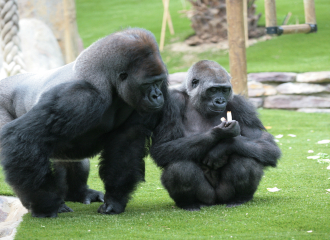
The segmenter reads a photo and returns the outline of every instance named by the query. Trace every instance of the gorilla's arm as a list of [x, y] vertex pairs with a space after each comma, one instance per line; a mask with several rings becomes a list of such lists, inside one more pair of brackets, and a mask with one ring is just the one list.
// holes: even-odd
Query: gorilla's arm
[[184, 107], [184, 103], [182, 103], [182, 99], [178, 99], [175, 95], [174, 97], [169, 99], [163, 112], [162, 120], [153, 133], [152, 142], [152, 146], [150, 150], [151, 155], [155, 161], [160, 167], [164, 167], [169, 163], [185, 160], [190, 161], [198, 161], [205, 156], [205, 155], [221, 138], [232, 136], [237, 136], [239, 132], [238, 124], [234, 124], [224, 129], [224, 123], [204, 133], [185, 137], [184, 134], [182, 119], [182, 112]]
[[[130, 196], [130, 194], [136, 187], [139, 182], [144, 180], [144, 175], [145, 169], [144, 162], [144, 158], [146, 154], [146, 141], [150, 139], [151, 133], [150, 125], [148, 120], [154, 120], [152, 119], [142, 119], [135, 111], [126, 122], [124, 125], [109, 134], [105, 140], [105, 145], [101, 155], [101, 161], [99, 165], [99, 174], [104, 183], [106, 192], [105, 195], [104, 204], [99, 207], [98, 212], [104, 214], [118, 214], [124, 211]], [[158, 118], [155, 115], [154, 118]]]
[[103, 99], [100, 95], [99, 91], [90, 84], [82, 81], [62, 84], [43, 94], [37, 104], [27, 113], [5, 125], [1, 132], [1, 142], [2, 150], [1, 154], [2, 164], [6, 172], [7, 181], [13, 186], [18, 186], [22, 189], [31, 191], [40, 189], [40, 186], [46, 186], [50, 188], [59, 188], [59, 183], [55, 183], [55, 179], [51, 170], [49, 158], [55, 146], [60, 143], [66, 142], [87, 131], [98, 124], [105, 110], [110, 105], [110, 100]]
[[202, 161], [205, 164], [213, 168], [217, 168], [224, 164], [222, 159], [231, 154], [237, 154], [245, 157], [254, 158], [264, 166], [270, 166], [275, 167], [281, 155], [281, 152], [274, 140], [272, 135], [266, 132], [264, 127], [258, 117], [254, 107], [247, 102], [242, 96], [235, 96], [233, 101], [228, 104], [227, 108], [232, 111], [233, 118], [239, 122], [241, 129], [241, 136], [225, 139], [219, 142], [207, 155]]

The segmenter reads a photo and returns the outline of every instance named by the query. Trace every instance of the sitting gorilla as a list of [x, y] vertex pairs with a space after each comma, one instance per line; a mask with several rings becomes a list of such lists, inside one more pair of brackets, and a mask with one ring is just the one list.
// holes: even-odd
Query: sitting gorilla
[[[153, 132], [151, 154], [158, 166], [163, 167], [162, 183], [176, 203], [178, 207], [188, 210], [199, 210], [202, 205], [226, 204], [230, 206], [239, 205], [252, 199], [263, 174], [263, 169], [267, 166], [275, 167], [281, 153], [273, 139], [272, 135], [266, 132], [264, 127], [258, 118], [255, 109], [241, 96], [233, 94], [228, 73], [216, 62], [205, 60], [193, 65], [189, 70], [185, 83], [177, 89], [173, 89], [170, 93], [169, 104], [165, 106], [161, 122]], [[221, 123], [221, 118], [226, 116], [226, 111], [231, 111], [235, 120]]]
[[130, 195], [139, 181], [144, 180], [144, 160], [146, 139], [150, 139], [151, 133], [156, 124], [164, 104], [167, 91], [167, 70], [161, 58], [154, 36], [147, 30], [132, 28], [108, 36], [96, 42], [80, 54], [74, 62], [57, 69], [37, 74], [28, 73], [15, 76], [2, 80], [0, 86], [1, 161], [7, 181], [25, 206], [36, 217], [56, 217], [58, 212], [73, 211], [65, 205], [64, 200], [87, 202], [103, 200], [103, 194], [89, 188], [86, 184], [89, 171], [89, 162], [87, 158], [102, 152], [99, 172], [106, 191], [104, 201], [98, 211], [105, 214], [117, 214], [124, 211]]

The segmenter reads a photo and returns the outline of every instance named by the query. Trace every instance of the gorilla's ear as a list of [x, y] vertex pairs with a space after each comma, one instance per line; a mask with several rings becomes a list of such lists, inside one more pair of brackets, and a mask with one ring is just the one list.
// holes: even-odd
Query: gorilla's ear
[[119, 76], [122, 81], [125, 81], [123, 80], [127, 79], [128, 75], [126, 72], [122, 72], [122, 74], [121, 72]]

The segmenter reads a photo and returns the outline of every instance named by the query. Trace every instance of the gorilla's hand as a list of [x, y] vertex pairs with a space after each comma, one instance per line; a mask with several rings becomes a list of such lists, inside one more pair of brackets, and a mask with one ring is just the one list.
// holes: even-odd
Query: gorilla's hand
[[111, 214], [111, 215], [115, 214], [119, 214], [125, 211], [127, 201], [125, 201], [125, 203], [120, 202], [113, 199], [107, 199], [106, 202], [99, 207], [98, 212], [102, 214]]
[[240, 135], [240, 127], [238, 122], [234, 120], [226, 122], [222, 122], [220, 125], [216, 126], [211, 130], [214, 135], [220, 139], [227, 138], [231, 138]]
[[73, 210], [64, 203], [62, 203], [59, 208], [58, 213], [71, 212], [73, 212]]
[[32, 217], [43, 218], [53, 218], [57, 217], [57, 213], [73, 212], [73, 210], [69, 207], [63, 202], [62, 202], [59, 207], [57, 211], [55, 209], [55, 211], [44, 213], [46, 212], [37, 212], [31, 209], [30, 209]]
[[202, 161], [203, 164], [215, 170], [223, 166], [227, 163], [229, 157], [226, 153], [226, 149], [223, 147], [215, 147], [209, 151]]
[[83, 203], [86, 204], [90, 204], [92, 202], [104, 202], [104, 194], [101, 192], [91, 189], [87, 189], [87, 190], [84, 200], [83, 198]]

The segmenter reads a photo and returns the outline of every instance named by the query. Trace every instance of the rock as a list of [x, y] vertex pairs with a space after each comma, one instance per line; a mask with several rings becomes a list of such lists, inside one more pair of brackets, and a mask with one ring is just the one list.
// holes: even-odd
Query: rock
[[285, 84], [281, 84], [276, 87], [277, 91], [281, 94], [312, 94], [317, 93], [328, 92], [329, 90], [327, 87], [319, 84], [298, 83], [297, 83], [283, 83]]
[[264, 87], [263, 89], [263, 84], [259, 82], [253, 81], [249, 82], [248, 83], [248, 97], [256, 97], [263, 96], [265, 92]]
[[44, 71], [62, 66], [65, 64], [59, 45], [54, 35], [47, 25], [38, 19], [31, 18], [29, 19], [21, 19], [19, 23], [20, 25], [20, 29], [19, 36], [21, 40], [21, 45], [25, 66], [26, 64], [26, 71], [31, 72], [39, 72]]
[[187, 72], [176, 72], [178, 73], [169, 74], [169, 85], [175, 85], [180, 84], [184, 82], [187, 74]]
[[297, 73], [283, 72], [264, 72], [262, 73], [252, 73], [248, 74], [248, 81], [267, 82], [292, 82], [296, 80]]
[[277, 91], [275, 87], [271, 85], [265, 84], [263, 84], [263, 87], [265, 91], [264, 95], [266, 96], [270, 96], [278, 94], [277, 93]]
[[330, 71], [322, 71], [320, 72], [308, 72], [300, 74], [298, 74], [297, 78], [297, 82], [301, 82], [316, 83], [326, 83], [330, 82]]
[[67, 0], [63, 1], [55, 0], [19, 0], [17, 2], [19, 13], [19, 18], [35, 18], [42, 21], [44, 23], [49, 27], [55, 36], [61, 49], [63, 55], [66, 63], [69, 63], [75, 60], [75, 59], [83, 49], [81, 38], [79, 36], [76, 20], [75, 0]]
[[297, 96], [289, 95], [278, 95], [274, 96], [270, 96], [265, 98], [264, 103], [264, 107], [267, 108], [276, 108], [287, 109], [308, 108], [330, 108], [330, 98], [325, 97], [307, 96], [295, 95]]
[[24, 208], [19, 199], [14, 197], [10, 197], [0, 196], [0, 213], [1, 217], [0, 224], [0, 238], [5, 240], [6, 239], [14, 239], [14, 236], [16, 232], [16, 229], [19, 224], [22, 220], [22, 216], [26, 213], [28, 212], [26, 208]]
[[263, 99], [261, 98], [249, 98], [248, 101], [253, 104], [256, 108], [259, 108], [263, 106]]
[[272, 95], [276, 95], [277, 91], [275, 87], [271, 85], [265, 84], [261, 84], [263, 83], [253, 81], [249, 81], [248, 84], [248, 96], [251, 97], [268, 96]]
[[301, 108], [297, 110], [298, 112], [313, 113], [330, 113], [330, 109], [326, 109], [314, 108]]

